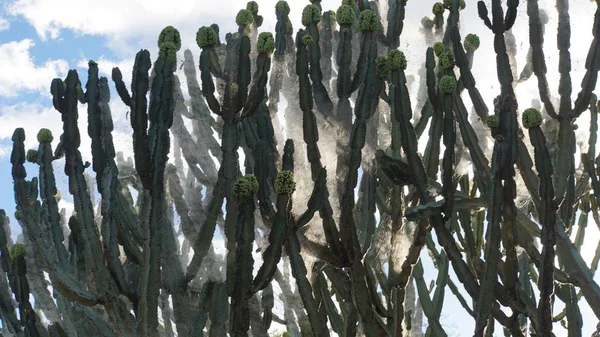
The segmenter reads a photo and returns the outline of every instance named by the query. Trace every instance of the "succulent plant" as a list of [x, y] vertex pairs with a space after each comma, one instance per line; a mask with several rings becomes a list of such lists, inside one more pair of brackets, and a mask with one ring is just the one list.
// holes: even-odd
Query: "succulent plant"
[[294, 176], [293, 172], [284, 170], [279, 173], [275, 181], [274, 187], [277, 194], [284, 195], [291, 195], [295, 190], [296, 184], [294, 180]]
[[234, 185], [234, 194], [239, 197], [246, 197], [250, 196], [254, 194], [258, 191], [259, 185], [255, 175], [249, 174], [239, 178]]
[[49, 129], [43, 128], [38, 132], [37, 137], [38, 142], [43, 143], [50, 143], [53, 141], [53, 137], [52, 133]]
[[522, 119], [523, 126], [527, 129], [528, 129], [540, 126], [543, 120], [540, 111], [534, 108], [529, 108], [524, 111], [523, 110]]
[[445, 75], [440, 79], [439, 83], [439, 87], [440, 91], [444, 94], [451, 94], [455, 91], [456, 87], [456, 79], [451, 76]]

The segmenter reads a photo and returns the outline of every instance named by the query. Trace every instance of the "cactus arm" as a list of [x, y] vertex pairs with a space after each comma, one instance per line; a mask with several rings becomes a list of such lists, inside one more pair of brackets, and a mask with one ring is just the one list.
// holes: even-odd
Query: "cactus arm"
[[589, 176], [591, 180], [591, 185], [597, 201], [600, 196], [600, 183], [598, 179], [598, 175], [596, 173], [596, 167], [594, 159], [596, 157], [595, 148], [597, 139], [598, 127], [598, 116], [597, 97], [593, 95], [589, 106], [590, 114], [590, 136], [588, 142], [588, 152], [582, 154], [582, 162], [586, 171]]
[[214, 94], [215, 90], [215, 86], [213, 81], [211, 71], [212, 73], [213, 66], [211, 63], [211, 54], [214, 53], [214, 47], [205, 47], [202, 51], [200, 57], [199, 65], [199, 69], [201, 73], [202, 89], [202, 93], [206, 100], [209, 107], [214, 114], [221, 116], [222, 114], [221, 106]]
[[555, 257], [554, 246], [556, 242], [556, 233], [555, 229], [556, 221], [556, 205], [554, 202], [554, 190], [552, 180], [552, 176], [553, 170], [549, 152], [546, 146], [546, 139], [540, 127], [536, 126], [529, 129], [529, 134], [531, 142], [534, 147], [536, 168], [540, 179], [540, 184], [539, 191], [542, 203], [540, 211], [540, 220], [542, 227], [542, 235], [541, 233], [543, 247], [542, 256], [542, 260], [540, 264], [540, 278], [538, 285], [540, 292], [540, 296], [538, 308], [538, 315], [539, 327], [536, 328], [539, 334], [548, 335], [552, 332], [552, 308], [551, 297], [554, 290], [554, 261]]
[[[254, 261], [252, 255], [255, 226], [254, 214], [255, 208], [254, 195], [258, 188], [258, 183], [256, 179], [253, 175], [246, 175], [236, 181], [234, 191], [239, 201], [235, 238], [237, 244], [235, 247], [235, 265], [232, 277], [227, 279], [233, 282], [231, 298], [231, 312], [232, 316], [231, 334], [234, 336], [246, 336], [249, 329], [250, 320], [250, 316], [249, 300], [252, 295], [251, 289], [252, 285], [252, 273]], [[228, 260], [227, 271], [229, 275], [230, 266]]]
[[586, 71], [581, 84], [581, 89], [577, 96], [572, 114], [572, 116], [577, 117], [584, 111], [588, 105], [591, 98], [592, 92], [596, 86], [598, 75], [598, 70], [600, 67], [600, 41], [598, 40], [600, 33], [600, 6], [598, 6], [594, 15], [594, 21], [592, 33], [593, 34], [593, 38], [586, 60]]
[[[413, 276], [416, 282], [419, 299], [424, 313], [428, 320], [429, 325], [427, 330], [429, 331], [431, 328], [431, 332], [435, 336], [447, 336], [447, 334], [444, 330], [439, 321], [439, 317], [435, 306], [430, 297], [428, 288], [423, 277], [424, 272], [422, 264], [420, 261], [413, 267]], [[438, 275], [444, 271], [440, 270]], [[447, 267], [446, 269], [446, 278], [447, 276]], [[436, 291], [437, 293], [437, 286]], [[439, 275], [438, 278], [439, 281]]]
[[[316, 118], [312, 110], [313, 106], [313, 101], [309, 77], [308, 64], [308, 54], [304, 39], [308, 35], [301, 29], [297, 34], [296, 40], [297, 46], [296, 71], [299, 79], [299, 93], [300, 107], [303, 112], [303, 134], [307, 149], [307, 156], [310, 163], [312, 179], [316, 182], [320, 173], [324, 169], [321, 162], [321, 155], [317, 143], [319, 139], [318, 131], [316, 123]], [[323, 191], [322, 205], [319, 209], [323, 220], [324, 230], [327, 242], [335, 256], [343, 257], [343, 249], [341, 245], [339, 233], [332, 216], [331, 206], [328, 199], [328, 193], [327, 188], [325, 185]]]
[[540, 19], [539, 7], [537, 2], [527, 2], [527, 13], [529, 17], [529, 41], [531, 46], [532, 58], [532, 65], [533, 71], [538, 80], [538, 85], [540, 97], [548, 114], [553, 118], [558, 118], [558, 115], [550, 99], [549, 94], [548, 83], [546, 75], [547, 71], [543, 47], [544, 40], [543, 31], [543, 26]]
[[151, 185], [151, 170], [150, 155], [147, 130], [148, 124], [148, 119], [146, 111], [148, 104], [146, 97], [149, 87], [149, 79], [148, 72], [152, 65], [149, 52], [146, 50], [142, 50], [136, 54], [131, 87], [132, 95], [130, 99], [122, 80], [122, 76], [118, 68], [113, 68], [112, 74], [112, 78], [115, 83], [118, 92], [123, 102], [131, 108], [130, 122], [133, 129], [134, 157], [136, 170], [140, 176], [143, 185], [145, 189], [149, 189]]
[[[284, 168], [293, 169], [293, 155], [294, 149], [292, 140], [287, 140], [284, 150], [284, 155], [283, 170], [276, 182], [276, 186], [283, 185], [289, 185], [288, 188], [280, 190], [277, 196], [277, 210], [272, 228], [269, 234], [269, 245], [263, 254], [263, 263], [254, 279], [252, 286], [252, 292], [256, 292], [265, 288], [269, 284], [275, 275], [275, 271], [280, 260], [284, 241], [288, 234], [291, 208], [292, 208], [291, 197], [294, 185], [292, 172]], [[292, 181], [284, 181], [291, 177]]]
[[327, 117], [333, 117], [333, 104], [325, 87], [323, 84], [323, 74], [321, 68], [321, 59], [320, 36], [317, 24], [321, 21], [321, 10], [315, 5], [310, 4], [305, 7], [302, 14], [303, 18], [302, 23], [305, 25], [307, 34], [313, 38], [313, 42], [308, 45], [308, 56], [310, 60], [310, 69], [309, 73], [312, 84], [312, 88], [314, 96], [314, 100], [320, 112]]
[[388, 23], [386, 40], [389, 50], [399, 48], [399, 39], [401, 34], [403, 30], [406, 7], [406, 1], [402, 0], [388, 0], [388, 8], [387, 19]]
[[[560, 97], [559, 111], [559, 115], [565, 117], [571, 114], [571, 96], [572, 92], [571, 71], [571, 56], [569, 51], [571, 34], [570, 21], [568, 10], [569, 6], [568, 1], [563, 0], [559, 0], [556, 5], [558, 13], [557, 42], [557, 45], [559, 53], [559, 71], [560, 75], [558, 88]], [[584, 108], [588, 106], [588, 104], [584, 104]], [[590, 97], [588, 95], [588, 103]], [[595, 82], [593, 86], [595, 87]]]
[[287, 255], [289, 256], [293, 276], [296, 280], [297, 286], [305, 309], [309, 319], [312, 330], [315, 336], [329, 336], [329, 332], [326, 323], [318, 313], [317, 308], [317, 304], [314, 298], [311, 285], [306, 275], [307, 271], [304, 262], [301, 258], [300, 251], [300, 243], [297, 236], [297, 230], [293, 228], [289, 232], [285, 245]]
[[[42, 206], [45, 210], [44, 214], [47, 218], [43, 220], [50, 229], [50, 238], [46, 238], [46, 242], [54, 248], [55, 254], [61, 267], [67, 271], [71, 271], [68, 262], [68, 252], [63, 244], [64, 238], [60, 221], [60, 217], [58, 207], [58, 203], [55, 197], [57, 193], [55, 177], [52, 165], [53, 156], [50, 142], [45, 141], [40, 143], [37, 155], [37, 161], [39, 165], [40, 192], [42, 200]], [[50, 131], [46, 129], [45, 131]]]

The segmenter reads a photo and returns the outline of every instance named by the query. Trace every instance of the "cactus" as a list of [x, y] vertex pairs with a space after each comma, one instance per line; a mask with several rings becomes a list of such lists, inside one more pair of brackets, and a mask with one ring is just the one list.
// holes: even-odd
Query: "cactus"
[[[3, 333], [12, 335], [197, 336], [265, 336], [273, 324], [285, 324], [289, 336], [329, 336], [332, 331], [343, 336], [421, 336], [423, 316], [429, 321], [425, 335], [444, 336], [443, 307], [448, 288], [475, 322], [475, 337], [494, 334], [553, 336], [553, 325], [564, 319], [570, 336], [583, 334], [579, 299], [583, 296], [596, 316], [600, 317], [600, 288], [594, 278], [600, 252], [588, 267], [581, 254], [588, 218], [598, 221], [597, 97], [592, 93], [597, 81], [598, 45], [594, 31], [580, 93], [571, 101], [569, 17], [563, 0], [559, 11], [559, 105], [555, 108], [549, 93], [543, 49], [543, 16], [534, 0], [527, 3], [531, 55], [518, 82], [514, 71], [515, 43], [508, 31], [514, 26], [519, 1], [491, 1], [491, 16], [484, 1], [477, 1], [478, 15], [493, 34], [500, 90], [490, 111], [471, 70], [476, 51], [483, 46], [477, 34], [461, 35], [459, 20], [466, 1], [448, 0], [432, 4], [432, 17], [423, 18], [421, 32], [429, 46], [420, 58], [399, 49], [408, 0], [388, 0], [386, 13], [378, 13], [380, 1], [344, 0], [336, 11], [324, 11], [319, 0], [313, 0], [301, 12], [302, 29], [292, 32], [289, 3], [280, 0], [275, 6], [275, 33], [256, 31], [263, 21], [257, 1], [251, 1], [234, 17], [238, 28], [221, 43], [217, 24], [199, 28], [195, 40], [201, 51], [196, 67], [192, 50], [185, 50], [183, 66], [192, 103], [186, 106], [175, 69], [182, 36], [170, 25], [160, 32], [155, 60], [146, 49], [136, 53], [131, 88], [127, 88], [117, 67], [111, 75], [121, 101], [131, 110], [133, 160], [127, 160], [115, 150], [108, 80], [100, 76], [97, 62], [89, 61], [85, 87], [74, 69], [51, 82], [52, 103], [63, 121], [63, 131], [54, 150], [52, 132], [43, 128], [37, 135], [39, 146], [26, 152], [24, 129], [14, 130], [11, 159], [17, 220], [23, 229], [23, 241], [11, 243], [6, 212], [0, 211], [0, 274], [0, 310]], [[514, 86], [529, 79], [528, 72], [537, 76], [542, 106], [519, 110]], [[591, 114], [587, 152], [582, 151], [581, 169], [575, 169], [575, 120], [588, 108]], [[59, 210], [60, 178], [53, 168], [62, 157], [75, 212], [69, 219]], [[87, 104], [87, 133], [91, 140], [92, 163], [83, 163], [78, 105]], [[410, 97], [409, 61], [422, 70], [417, 99]], [[422, 248], [427, 249], [437, 271], [434, 291], [426, 285], [431, 271], [424, 271]], [[215, 232], [218, 228], [226, 240], [226, 255], [217, 254]], [[283, 97], [288, 103], [285, 125], [278, 122]], [[27, 180], [26, 160], [37, 167], [37, 176]], [[424, 153], [420, 153], [419, 140], [428, 126], [429, 131]], [[521, 201], [516, 192], [520, 182], [531, 197]], [[275, 309], [277, 296], [284, 304], [283, 318]], [[465, 160], [474, 167], [471, 174], [460, 169]], [[493, 151], [486, 157], [486, 142], [494, 139]], [[473, 104], [472, 114], [466, 109], [465, 94]], [[173, 164], [169, 162], [172, 135], [174, 142]], [[594, 17], [595, 27], [600, 25], [599, 8]], [[499, 307], [510, 308], [514, 315], [509, 317]], [[48, 293], [46, 273], [55, 294]], [[244, 152], [245, 162], [239, 163], [238, 152]], [[40, 312], [51, 321], [42, 322]]]

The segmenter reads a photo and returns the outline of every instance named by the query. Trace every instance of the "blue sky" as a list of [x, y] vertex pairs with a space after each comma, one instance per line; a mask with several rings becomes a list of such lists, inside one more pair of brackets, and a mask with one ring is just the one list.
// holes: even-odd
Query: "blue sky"
[[[49, 88], [52, 78], [65, 78], [68, 69], [77, 69], [82, 83], [87, 80], [87, 62], [92, 59], [99, 63], [101, 75], [110, 78], [111, 68], [118, 65], [124, 76], [125, 83], [130, 83], [132, 66], [136, 52], [143, 48], [148, 49], [154, 60], [157, 52], [156, 39], [161, 29], [168, 24], [180, 29], [183, 47], [178, 55], [182, 60], [183, 51], [189, 47], [197, 60], [200, 51], [195, 42], [195, 32], [201, 26], [218, 23], [222, 34], [235, 30], [234, 15], [247, 2], [239, 0], [216, 1], [198, 0], [143, 1], [139, 0], [0, 0], [0, 187], [5, 193], [0, 194], [0, 206], [12, 215], [14, 208], [9, 160], [11, 145], [10, 137], [16, 127], [24, 127], [27, 135], [26, 148], [37, 148], [35, 137], [41, 127], [51, 128], [57, 140], [62, 128], [59, 113], [53, 109]], [[477, 16], [473, 0], [462, 14], [461, 22], [462, 34], [475, 33], [480, 35], [482, 42], [474, 60], [474, 74], [485, 100], [490, 104], [498, 88], [492, 42], [493, 36], [483, 25]], [[573, 75], [574, 98], [584, 73], [585, 58], [591, 39], [592, 16], [595, 4], [588, 1], [579, 1], [571, 3]], [[418, 28], [421, 17], [429, 15], [433, 0], [409, 0], [401, 47], [407, 56], [409, 64], [408, 73], [417, 75], [426, 47]], [[545, 44], [551, 93], [557, 97], [556, 13], [553, 0], [540, 0], [540, 5], [548, 11], [550, 17]], [[130, 130], [125, 116], [126, 110], [111, 84], [111, 107], [115, 124], [114, 136], [117, 149], [127, 156], [132, 155]], [[444, 311], [445, 321], [455, 336], [469, 336], [472, 332], [472, 320], [463, 318], [462, 311], [451, 295]], [[522, 1], [514, 30], [518, 47], [517, 62], [519, 70], [523, 67], [528, 44], [526, 2]], [[276, 0], [259, 0], [260, 12], [266, 19], [261, 31], [273, 31], [275, 22], [274, 7]], [[537, 94], [537, 82], [533, 79], [518, 88], [519, 102], [523, 110]], [[583, 255], [592, 258], [599, 235], [595, 225], [590, 224]], [[89, 141], [86, 131], [85, 107], [80, 105], [83, 159], [90, 160]], [[289, 1], [292, 9], [291, 18], [295, 28], [300, 27], [299, 17], [302, 9], [309, 1]], [[588, 310], [584, 312], [584, 335], [590, 335], [597, 320]], [[61, 207], [72, 208], [66, 190], [66, 180], [62, 174], [58, 178], [59, 188], [64, 192]], [[326, 0], [321, 2], [325, 9], [336, 9], [340, 1]], [[587, 132], [585, 113], [579, 124], [581, 135]], [[29, 177], [36, 175], [36, 167], [27, 164]], [[186, 87], [182, 87], [185, 99], [189, 98]], [[59, 163], [54, 169], [60, 173], [63, 168]], [[13, 226], [13, 237], [21, 231]], [[183, 78], [183, 72], [179, 69], [176, 74]], [[425, 275], [429, 280], [436, 275]], [[416, 95], [416, 85], [412, 90]]]

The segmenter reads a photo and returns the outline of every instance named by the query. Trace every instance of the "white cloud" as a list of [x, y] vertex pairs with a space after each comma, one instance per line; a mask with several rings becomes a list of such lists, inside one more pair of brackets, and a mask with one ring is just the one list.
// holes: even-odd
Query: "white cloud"
[[47, 60], [43, 65], [38, 66], [34, 63], [35, 59], [30, 53], [30, 48], [35, 45], [33, 41], [29, 39], [25, 39], [20, 41], [14, 41], [4, 44], [0, 44], [0, 64], [7, 65], [0, 73], [0, 96], [6, 96], [10, 97], [17, 96], [21, 90], [32, 90], [44, 92], [49, 92], [49, 87], [53, 78], [60, 77], [68, 71], [68, 63], [63, 60]]
[[[26, 149], [33, 148], [37, 148], [38, 144], [36, 137], [38, 132], [41, 128], [47, 128], [51, 130], [54, 136], [53, 146], [57, 146], [59, 136], [62, 132], [62, 124], [60, 115], [53, 107], [45, 108], [38, 104], [26, 103], [22, 103], [9, 106], [0, 106], [0, 125], [3, 125], [0, 129], [0, 139], [10, 140], [15, 129], [20, 127], [24, 128], [26, 136], [25, 144]], [[0, 150], [0, 157], [10, 154]]]

